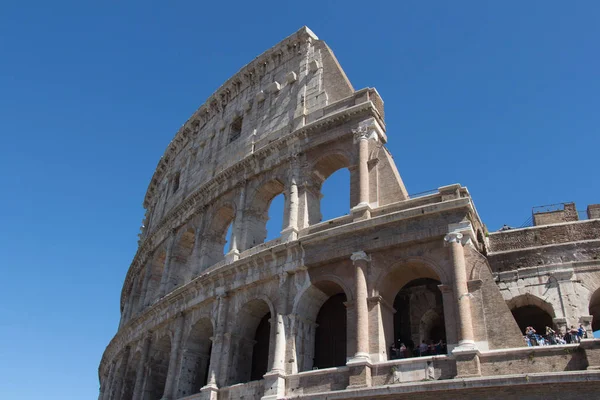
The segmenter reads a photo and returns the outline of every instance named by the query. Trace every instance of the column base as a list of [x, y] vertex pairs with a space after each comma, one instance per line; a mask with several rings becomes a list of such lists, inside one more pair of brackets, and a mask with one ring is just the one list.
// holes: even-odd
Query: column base
[[281, 232], [281, 236], [282, 242], [287, 242], [297, 240], [298, 236], [298, 229], [289, 227], [284, 229]]
[[477, 377], [481, 376], [480, 358], [479, 360], [480, 352], [477, 348], [462, 348], [459, 344], [459, 347], [454, 348], [452, 352], [452, 356], [456, 361], [457, 374], [455, 378], [462, 378]]
[[371, 217], [371, 208], [369, 204], [367, 203], [360, 203], [351, 209], [351, 213], [353, 220], [354, 221], [358, 221], [368, 219]]
[[346, 389], [354, 389], [368, 387], [372, 386], [372, 376], [371, 372], [372, 366], [369, 355], [365, 353], [358, 353], [352, 358], [346, 364], [349, 369], [349, 384]]
[[218, 392], [219, 390], [216, 384], [207, 384], [207, 385], [201, 388], [200, 390], [201, 396], [201, 400], [217, 400], [218, 396]]
[[225, 259], [227, 263], [231, 263], [237, 261], [239, 258], [239, 251], [234, 249], [235, 250], [232, 250], [225, 255]]
[[275, 371], [271, 371], [264, 375], [265, 392], [261, 400], [271, 400], [280, 399], [285, 397], [285, 374], [281, 371], [277, 370]]

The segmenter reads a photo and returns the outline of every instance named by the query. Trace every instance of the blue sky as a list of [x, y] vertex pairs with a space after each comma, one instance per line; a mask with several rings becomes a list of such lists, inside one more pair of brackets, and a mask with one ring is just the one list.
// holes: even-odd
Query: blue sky
[[[117, 329], [119, 295], [124, 277], [135, 252], [144, 194], [157, 162], [177, 129], [220, 84], [263, 51], [306, 24], [331, 46], [356, 89], [375, 86], [385, 101], [389, 145], [409, 192], [415, 193], [458, 182], [469, 187], [482, 218], [493, 231], [505, 223], [518, 226], [529, 218], [532, 206], [575, 200], [579, 209], [600, 201], [598, 150], [600, 146], [600, 53], [598, 49], [600, 3], [591, 1], [467, 2], [376, 1], [270, 2], [149, 2], [13, 1], [0, 4], [0, 172], [3, 184], [0, 200], [0, 242], [3, 289], [0, 293], [0, 399], [94, 399], [98, 393], [97, 369], [102, 352]], [[326, 217], [347, 213], [347, 199], [335, 195], [344, 191], [333, 182], [328, 187]]]

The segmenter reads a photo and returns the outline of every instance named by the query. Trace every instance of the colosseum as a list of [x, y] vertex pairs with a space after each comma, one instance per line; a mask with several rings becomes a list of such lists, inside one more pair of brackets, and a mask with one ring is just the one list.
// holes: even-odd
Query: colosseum
[[[456, 183], [414, 196], [409, 195], [388, 149], [383, 102], [375, 88], [354, 89], [329, 47], [305, 27], [250, 62], [224, 84], [182, 125], [157, 165], [143, 202], [146, 211], [137, 251], [126, 276], [120, 300], [121, 319], [117, 333], [106, 348], [99, 367], [100, 400], [217, 399], [420, 399], [576, 399], [600, 393], [600, 340], [594, 340], [592, 331], [600, 329], [600, 205], [590, 205], [582, 214], [571, 202], [533, 210], [530, 226], [489, 232], [480, 218], [467, 188]], [[332, 173], [345, 167], [350, 173], [350, 197], [346, 216], [323, 221], [320, 206], [322, 184]], [[266, 241], [266, 224], [272, 198], [284, 194], [283, 226], [278, 239]], [[539, 334], [523, 336], [529, 325]], [[548, 345], [554, 336], [565, 338]], [[228, 228], [232, 236], [225, 247]]]

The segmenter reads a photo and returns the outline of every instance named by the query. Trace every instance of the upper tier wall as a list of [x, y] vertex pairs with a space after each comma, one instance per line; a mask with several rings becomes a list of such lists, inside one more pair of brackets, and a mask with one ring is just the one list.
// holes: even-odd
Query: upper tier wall
[[221, 172], [255, 151], [260, 146], [270, 142], [303, 126], [310, 121], [308, 115], [315, 115], [330, 104], [352, 95], [354, 90], [330, 49], [308, 29], [304, 27], [269, 50], [244, 67], [216, 91], [179, 130], [160, 161], [149, 186], [144, 202], [147, 211], [142, 236], [152, 231], [158, 222], [172, 209], [178, 205], [194, 190]]

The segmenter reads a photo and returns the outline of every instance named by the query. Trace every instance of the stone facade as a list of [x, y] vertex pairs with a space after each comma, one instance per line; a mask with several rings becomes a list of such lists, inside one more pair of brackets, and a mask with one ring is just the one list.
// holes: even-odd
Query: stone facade
[[[561, 398], [574, 398], [599, 387], [600, 344], [590, 338], [577, 345], [526, 349], [514, 310], [533, 306], [549, 314], [557, 327], [583, 322], [590, 330], [594, 315], [600, 316], [600, 221], [593, 205], [588, 221], [577, 221], [576, 214], [557, 222], [539, 215], [536, 222], [552, 224], [488, 234], [467, 189], [456, 183], [417, 197], [409, 196], [387, 148], [382, 99], [374, 88], [355, 91], [329, 48], [305, 27], [246, 65], [211, 96], [180, 129], [159, 162], [144, 199], [145, 215], [137, 251], [122, 288], [120, 328], [106, 349], [99, 368], [100, 400], [337, 398], [405, 398], [417, 394], [422, 398], [482, 398], [505, 398], [518, 388], [522, 398], [551, 398], [559, 385], [571, 388]], [[349, 215], [321, 222], [320, 202], [322, 182], [342, 167], [350, 171]], [[446, 340], [447, 354], [393, 360], [389, 345], [401, 341], [416, 347], [420, 340]], [[285, 208], [280, 238], [265, 243], [268, 210], [273, 197], [284, 194]], [[231, 227], [230, 247], [224, 251], [226, 232]]]

